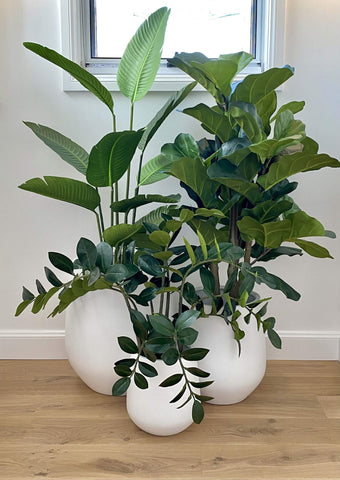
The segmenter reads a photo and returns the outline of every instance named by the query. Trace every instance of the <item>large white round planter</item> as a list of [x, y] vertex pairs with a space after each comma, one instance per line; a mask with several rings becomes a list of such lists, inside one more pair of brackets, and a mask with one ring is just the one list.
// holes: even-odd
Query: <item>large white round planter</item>
[[265, 336], [262, 330], [258, 331], [255, 319], [251, 318], [249, 325], [244, 322], [243, 316], [249, 312], [245, 309], [238, 308], [242, 315], [237, 320], [240, 327], [245, 332], [245, 336], [241, 341], [241, 355], [231, 327], [221, 317], [213, 316], [198, 319], [193, 326], [199, 333], [197, 340], [193, 346], [206, 348], [210, 350], [203, 360], [198, 361], [198, 366], [211, 374], [208, 380], [215, 380], [211, 385], [202, 389], [202, 394], [214, 397], [209, 403], [226, 405], [240, 402], [253, 392], [264, 377], [266, 366], [266, 347]]
[[112, 395], [112, 385], [120, 378], [114, 371], [114, 363], [126, 355], [119, 347], [117, 337], [124, 336], [135, 337], [126, 304], [122, 295], [112, 290], [97, 290], [86, 294], [72, 303], [66, 311], [65, 334], [65, 345], [70, 364], [80, 378], [92, 389], [99, 393]]
[[[176, 385], [169, 387], [160, 387], [159, 384], [171, 375], [181, 372], [179, 364], [168, 366], [161, 360], [152, 363], [145, 359], [143, 361], [150, 363], [157, 369], [158, 376], [147, 379], [149, 386], [147, 389], [141, 390], [132, 382], [127, 391], [126, 400], [127, 411], [132, 421], [140, 428], [146, 432], [154, 435], [163, 436], [173, 435], [181, 432], [192, 424], [192, 409], [193, 399], [180, 409], [176, 408], [183, 403], [188, 396], [186, 393], [177, 403], [169, 403], [179, 392], [185, 383], [183, 379]], [[197, 365], [196, 362], [190, 362], [191, 367]], [[189, 378], [194, 379], [190, 374]]]

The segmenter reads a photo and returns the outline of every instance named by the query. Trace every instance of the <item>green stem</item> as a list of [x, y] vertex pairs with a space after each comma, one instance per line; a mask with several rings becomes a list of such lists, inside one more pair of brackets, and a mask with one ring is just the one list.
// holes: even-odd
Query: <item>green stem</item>
[[[99, 213], [101, 226], [102, 232], [105, 230], [103, 215], [102, 206], [101, 208], [101, 203], [99, 203]], [[98, 191], [98, 188], [95, 189]]]
[[[111, 206], [114, 202], [114, 188], [112, 184], [111, 187]], [[114, 213], [112, 209], [111, 210], [111, 226], [113, 226], [114, 222]]]
[[[130, 186], [131, 170], [131, 161], [130, 163], [127, 172], [126, 191], [126, 193], [125, 198], [128, 199], [129, 197]], [[133, 125], [134, 109], [134, 103], [131, 104], [130, 117], [130, 131], [134, 130], [133, 129]], [[128, 212], [126, 212], [125, 215], [125, 223], [127, 223], [128, 217]]]
[[102, 242], [103, 240], [101, 227], [100, 223], [100, 219], [98, 213], [96, 212], [94, 212], [96, 216], [97, 224], [99, 235], [100, 241]]
[[[116, 181], [114, 190], [115, 192], [115, 202], [117, 202], [119, 201], [119, 197], [118, 182], [117, 183]], [[119, 221], [119, 212], [115, 212], [115, 223], [117, 226], [120, 222]]]
[[[134, 195], [137, 196], [139, 193], [139, 186], [141, 175], [141, 171], [143, 162], [144, 150], [141, 153], [139, 163], [137, 179], [137, 185], [135, 189]], [[136, 208], [134, 208], [133, 211], [132, 223], [134, 224], [135, 223], [136, 215]]]

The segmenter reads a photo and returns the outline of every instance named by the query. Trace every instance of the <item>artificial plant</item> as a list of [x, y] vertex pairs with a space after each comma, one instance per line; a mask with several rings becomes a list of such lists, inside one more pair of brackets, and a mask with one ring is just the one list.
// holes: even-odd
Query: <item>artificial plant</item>
[[[282, 291], [287, 298], [297, 301], [301, 295], [282, 279], [268, 272], [264, 266], [254, 265], [259, 262], [266, 263], [283, 255], [292, 256], [306, 254], [321, 258], [332, 258], [326, 248], [306, 238], [318, 236], [335, 238], [335, 233], [325, 229], [318, 220], [301, 210], [290, 195], [298, 187], [298, 182], [289, 178], [296, 174], [328, 167], [337, 168], [340, 164], [338, 160], [318, 151], [318, 144], [306, 135], [305, 126], [301, 120], [295, 119], [294, 115], [303, 109], [305, 101], [291, 101], [277, 109], [277, 98], [276, 89], [291, 77], [295, 71], [289, 66], [270, 69], [262, 73], [240, 76], [253, 57], [244, 52], [222, 55], [217, 59], [212, 60], [199, 53], [182, 53], [167, 61], [188, 74], [211, 94], [217, 104], [211, 106], [201, 103], [191, 108], [184, 109], [183, 113], [197, 119], [210, 136], [197, 141], [189, 134], [179, 134], [173, 143], [166, 143], [161, 150], [161, 154], [144, 165], [142, 169], [140, 184], [147, 185], [171, 176], [177, 178], [195, 205], [191, 204], [181, 206], [192, 211], [192, 217], [188, 223], [195, 232], [199, 232], [210, 247], [216, 242], [228, 242], [242, 249], [243, 253], [238, 262], [229, 264], [226, 278], [221, 278], [215, 264], [211, 264], [210, 269], [214, 277], [215, 294], [219, 295], [221, 291], [230, 295], [233, 309], [252, 292], [256, 283], [264, 283], [270, 288]], [[279, 347], [279, 339], [272, 335], [271, 341]]]
[[[142, 218], [136, 219], [136, 213], [139, 206], [153, 203], [174, 204], [180, 199], [180, 195], [139, 194], [139, 185], [137, 181], [133, 193], [131, 182], [131, 163], [138, 149], [140, 156], [137, 178], [139, 180], [145, 151], [153, 136], [168, 116], [195, 86], [196, 82], [191, 83], [171, 96], [165, 104], [144, 128], [134, 131], [134, 111], [136, 102], [142, 99], [151, 88], [160, 63], [163, 42], [170, 10], [164, 7], [152, 14], [139, 28], [129, 43], [122, 57], [117, 74], [117, 81], [120, 92], [130, 100], [130, 130], [118, 131], [119, 122], [115, 114], [113, 96], [97, 78], [80, 66], [51, 49], [35, 43], [25, 42], [23, 46], [66, 71], [97, 97], [108, 110], [112, 119], [113, 130], [96, 143], [89, 153], [79, 145], [64, 135], [46, 126], [30, 122], [24, 122], [41, 140], [64, 160], [86, 178], [86, 182], [71, 178], [52, 176], [31, 179], [20, 185], [21, 189], [76, 205], [91, 211], [95, 216], [100, 242], [96, 249], [93, 243], [85, 238], [78, 243], [76, 264], [72, 266], [72, 260], [57, 252], [49, 252], [49, 258], [54, 266], [73, 275], [73, 280], [62, 283], [47, 266], [45, 270], [47, 279], [53, 286], [48, 292], [37, 280], [37, 296], [24, 287], [23, 292], [23, 302], [19, 305], [16, 314], [20, 314], [31, 303], [34, 314], [44, 307], [53, 294], [59, 292], [59, 303], [52, 315], [62, 311], [79, 296], [98, 288], [111, 288], [114, 281], [107, 283], [107, 268], [117, 269], [116, 264], [123, 270], [127, 255], [126, 246], [134, 234], [145, 231]], [[101, 195], [101, 188], [109, 188], [111, 192], [109, 224], [105, 224]], [[153, 220], [168, 207], [161, 207], [150, 213]], [[120, 182], [125, 177], [126, 183], [125, 194], [121, 193]], [[80, 273], [74, 273], [74, 268], [80, 269]], [[135, 277], [133, 285], [139, 285]], [[104, 254], [104, 267], [102, 264]]]

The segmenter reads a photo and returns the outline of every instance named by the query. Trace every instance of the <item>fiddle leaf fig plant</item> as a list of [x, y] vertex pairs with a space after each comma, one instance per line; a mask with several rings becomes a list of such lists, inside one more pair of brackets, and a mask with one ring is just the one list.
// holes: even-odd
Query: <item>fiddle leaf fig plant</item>
[[[291, 101], [277, 109], [277, 98], [276, 89], [294, 75], [293, 67], [272, 68], [262, 73], [248, 75], [238, 80], [237, 75], [252, 61], [252, 56], [244, 52], [220, 56], [212, 60], [197, 52], [176, 54], [169, 62], [189, 75], [209, 92], [217, 103], [213, 106], [200, 103], [193, 107], [184, 109], [183, 113], [197, 119], [209, 135], [197, 141], [187, 133], [180, 133], [173, 142], [162, 145], [161, 154], [147, 162], [141, 169], [140, 186], [163, 180], [169, 176], [177, 178], [191, 200], [190, 204], [182, 205], [171, 221], [177, 220], [180, 211], [189, 210], [191, 214], [188, 224], [208, 248], [219, 248], [227, 242], [242, 252], [236, 260], [228, 261], [227, 278], [223, 279], [219, 274], [218, 265], [212, 262], [200, 275], [204, 291], [212, 290], [216, 300], [221, 291], [229, 295], [224, 304], [224, 311], [234, 329], [235, 338], [240, 339], [237, 318], [233, 317], [237, 305], [248, 308], [247, 301], [256, 284], [262, 283], [275, 290], [279, 290], [288, 298], [295, 301], [299, 300], [300, 294], [283, 280], [270, 272], [263, 266], [257, 266], [258, 261], [265, 264], [284, 255], [290, 257], [306, 253], [317, 258], [333, 258], [328, 250], [314, 241], [315, 237], [335, 237], [334, 233], [328, 230], [316, 219], [300, 209], [290, 194], [299, 186], [291, 176], [328, 167], [337, 169], [340, 165], [338, 160], [324, 153], [318, 153], [318, 144], [307, 135], [302, 121], [294, 117], [306, 104], [302, 101]], [[279, 348], [281, 344], [273, 328], [275, 319], [264, 320], [263, 326], [274, 346]], [[186, 250], [193, 263], [195, 249], [191, 246]]]

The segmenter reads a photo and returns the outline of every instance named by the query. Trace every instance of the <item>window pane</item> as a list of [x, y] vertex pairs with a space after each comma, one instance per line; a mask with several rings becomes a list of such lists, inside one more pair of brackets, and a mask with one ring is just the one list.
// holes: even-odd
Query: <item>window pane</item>
[[157, 0], [118, 0], [94, 0], [96, 15], [96, 28], [91, 30], [97, 32], [91, 40], [93, 57], [98, 58], [120, 58], [128, 42], [138, 27], [152, 12], [165, 5], [171, 9], [163, 51], [163, 58], [170, 58], [177, 52], [184, 51], [188, 52], [199, 51], [210, 57], [216, 57], [221, 54], [236, 52], [241, 50], [254, 53], [255, 31], [252, 12], [255, 0], [169, 0], [165, 2]]

